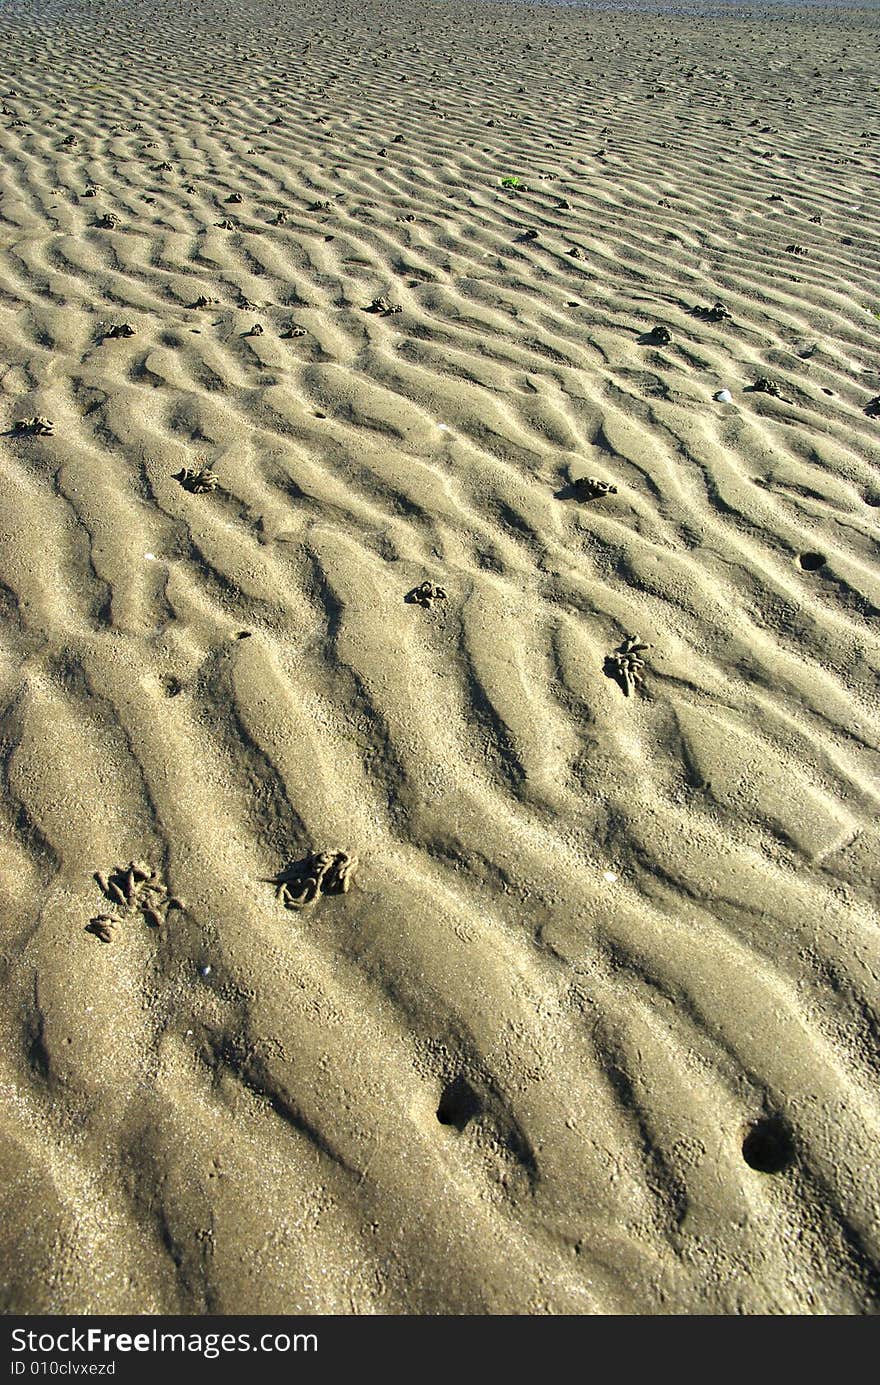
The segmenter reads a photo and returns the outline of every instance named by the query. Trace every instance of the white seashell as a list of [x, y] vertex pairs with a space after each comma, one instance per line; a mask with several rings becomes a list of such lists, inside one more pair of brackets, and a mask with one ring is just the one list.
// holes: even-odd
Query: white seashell
[[714, 395], [714, 399], [719, 402], [729, 403], [732, 402], [732, 393], [726, 388], [719, 391]]

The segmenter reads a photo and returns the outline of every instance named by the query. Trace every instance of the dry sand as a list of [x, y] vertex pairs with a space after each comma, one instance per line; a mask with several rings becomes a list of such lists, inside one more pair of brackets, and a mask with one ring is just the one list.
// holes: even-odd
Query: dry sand
[[[0, 226], [0, 658], [2, 1007], [2, 1306], [7, 1312], [630, 1313], [873, 1313], [880, 1307], [878, 722], [880, 421], [865, 409], [880, 390], [877, 14], [847, 12], [721, 19], [435, 4], [122, 6], [4, 5]], [[359, 858], [347, 877], [327, 875], [270, 882], [313, 853], [340, 849]], [[646, 645], [627, 696], [607, 657], [634, 634]], [[151, 888], [115, 872], [134, 860], [157, 872]], [[426, 606], [404, 597], [426, 580], [447, 593]], [[617, 488], [592, 499], [572, 482], [590, 475]], [[34, 417], [52, 420], [51, 435], [13, 429]], [[207, 466], [207, 490], [182, 484]], [[720, 300], [730, 317], [694, 314]]]

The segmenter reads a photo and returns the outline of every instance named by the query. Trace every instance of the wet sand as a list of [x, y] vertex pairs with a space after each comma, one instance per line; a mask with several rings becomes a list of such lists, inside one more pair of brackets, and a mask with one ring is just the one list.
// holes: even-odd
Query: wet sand
[[880, 509], [880, 226], [876, 14], [811, 11], [744, 20], [442, 4], [129, 6], [5, 6], [0, 126], [0, 801], [2, 1308], [13, 1313], [866, 1314], [880, 1307], [878, 520]]

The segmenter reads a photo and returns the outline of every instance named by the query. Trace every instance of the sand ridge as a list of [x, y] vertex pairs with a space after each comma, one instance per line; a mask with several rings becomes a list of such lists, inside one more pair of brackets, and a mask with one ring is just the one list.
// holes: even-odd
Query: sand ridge
[[880, 427], [870, 405], [880, 392], [876, 15], [858, 11], [721, 20], [506, 6], [107, 3], [4, 6], [0, 206], [0, 919], [2, 930], [3, 1309], [14, 1312], [867, 1313], [880, 1304], [877, 883]]

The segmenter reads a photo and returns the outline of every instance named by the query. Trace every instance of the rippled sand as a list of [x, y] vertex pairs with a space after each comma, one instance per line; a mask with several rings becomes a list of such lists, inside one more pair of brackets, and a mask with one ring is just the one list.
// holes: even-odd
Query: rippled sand
[[[877, 17], [859, 13], [722, 21], [501, 6], [108, 3], [6, 7], [0, 145], [0, 919], [6, 1000], [1, 1010], [2, 1306], [12, 1312], [625, 1313], [870, 1313], [880, 1306], [878, 684], [880, 381]], [[337, 849], [359, 858], [336, 891], [309, 857]], [[446, 592], [426, 606], [404, 597], [426, 581]], [[583, 476], [616, 488], [590, 498]], [[45, 417], [50, 434], [13, 427]]]

